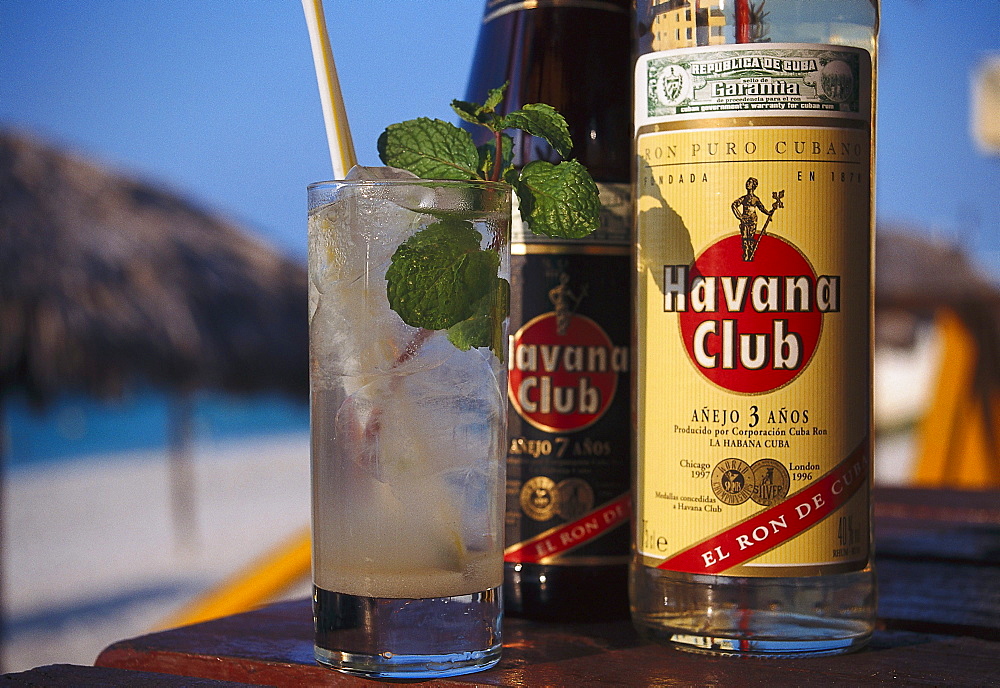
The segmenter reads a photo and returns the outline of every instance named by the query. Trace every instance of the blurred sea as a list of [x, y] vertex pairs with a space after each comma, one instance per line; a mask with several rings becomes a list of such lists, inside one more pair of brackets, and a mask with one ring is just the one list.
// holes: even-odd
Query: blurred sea
[[[166, 451], [178, 412], [177, 398], [147, 387], [111, 403], [84, 396], [62, 396], [40, 413], [19, 396], [4, 398], [5, 445], [0, 522], [0, 673], [57, 663], [91, 665], [101, 650], [116, 641], [160, 629], [201, 594], [214, 589], [301, 534], [310, 517], [308, 404], [280, 395], [233, 396], [204, 392], [194, 392], [183, 406], [190, 429], [189, 461], [181, 484]], [[310, 577], [305, 573], [276, 598], [308, 596]]]
[[[23, 396], [13, 395], [5, 399], [3, 407], [6, 455], [4, 468], [14, 471], [31, 466], [56, 463], [82, 456], [100, 456], [135, 451], [138, 458], [152, 456], [148, 451], [167, 448], [172, 425], [171, 418], [176, 412], [176, 397], [150, 388], [135, 390], [118, 401], [100, 401], [84, 395], [65, 395], [42, 410], [34, 409]], [[252, 436], [303, 433], [308, 433], [308, 403], [282, 395], [254, 395], [238, 396], [199, 391], [190, 396], [191, 442], [234, 440]]]

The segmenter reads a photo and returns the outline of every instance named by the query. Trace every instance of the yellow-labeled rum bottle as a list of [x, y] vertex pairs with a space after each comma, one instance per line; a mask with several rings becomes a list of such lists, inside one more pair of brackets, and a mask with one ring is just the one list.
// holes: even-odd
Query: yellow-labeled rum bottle
[[870, 502], [872, 450], [872, 297], [874, 94], [878, 7], [877, 0], [656, 0], [638, 3], [635, 14], [638, 57], [634, 65], [636, 389], [635, 529], [630, 588], [633, 621], [644, 636], [695, 652], [771, 657], [849, 652], [865, 644], [873, 631], [876, 599], [871, 547]]
[[[628, 0], [487, 0], [471, 73], [466, 100], [482, 103], [489, 90], [509, 82], [501, 115], [530, 103], [548, 103], [567, 119], [574, 145], [571, 156], [586, 166], [599, 186], [603, 206], [601, 228], [583, 240], [557, 240], [532, 233], [516, 212], [512, 240], [512, 281], [508, 392], [509, 402], [504, 602], [508, 614], [556, 620], [628, 617], [627, 573], [630, 544], [630, 482], [631, 444], [629, 358], [631, 319], [631, 219], [629, 166], [631, 159], [631, 8]], [[559, 158], [545, 141], [522, 133], [514, 138], [514, 164], [519, 167], [538, 159], [556, 162]]]

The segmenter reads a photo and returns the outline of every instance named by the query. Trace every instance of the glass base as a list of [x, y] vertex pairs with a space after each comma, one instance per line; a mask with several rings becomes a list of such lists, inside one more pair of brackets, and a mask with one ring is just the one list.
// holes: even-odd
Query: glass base
[[681, 651], [718, 656], [735, 656], [765, 658], [792, 658], [842, 654], [857, 651], [867, 644], [871, 636], [871, 628], [857, 622], [829, 623], [820, 629], [808, 619], [798, 619], [784, 615], [772, 615], [756, 612], [752, 627], [746, 628], [716, 628], [716, 634], [698, 633], [692, 629], [692, 620], [658, 620], [655, 626], [638, 625], [639, 632], [646, 640], [667, 644]]
[[331, 651], [315, 646], [315, 657], [318, 662], [342, 672], [371, 678], [418, 679], [440, 678], [471, 673], [488, 669], [496, 665], [500, 658], [501, 650], [500, 646], [484, 652], [431, 655], [397, 655], [387, 652], [382, 655], [366, 655], [337, 651]]
[[862, 648], [871, 638], [875, 624], [876, 594], [874, 572], [869, 568], [853, 572], [806, 577], [743, 577], [698, 575], [662, 570], [633, 562], [631, 582], [633, 623], [645, 639], [670, 645], [681, 650], [704, 654], [772, 658], [802, 657], [848, 653]]
[[502, 594], [499, 587], [468, 595], [423, 599], [373, 598], [343, 594], [314, 587], [315, 656], [318, 662], [346, 673], [376, 678], [415, 679], [454, 676], [488, 669], [499, 661], [501, 653]]

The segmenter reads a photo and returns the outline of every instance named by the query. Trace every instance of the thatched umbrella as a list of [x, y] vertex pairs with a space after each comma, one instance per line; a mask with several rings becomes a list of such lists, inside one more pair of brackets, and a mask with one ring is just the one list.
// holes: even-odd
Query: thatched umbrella
[[944, 305], [953, 306], [972, 303], [996, 303], [1000, 294], [996, 284], [990, 281], [970, 259], [966, 252], [954, 244], [931, 238], [917, 228], [900, 225], [879, 225], [876, 252], [876, 297], [878, 306], [919, 310], [930, 310]]
[[[174, 392], [183, 411], [190, 392], [200, 387], [241, 393], [277, 389], [305, 400], [307, 392], [307, 279], [303, 266], [274, 252], [237, 227], [152, 184], [115, 173], [18, 133], [0, 131], [0, 405], [6, 395], [20, 391], [39, 407], [63, 391], [80, 391], [107, 398], [138, 384], [149, 384]], [[171, 432], [176, 456], [185, 454], [188, 412], [181, 413]]]
[[153, 185], [127, 178], [24, 137], [0, 131], [0, 393], [21, 389], [32, 400], [42, 404], [60, 390], [81, 390], [101, 396], [115, 395], [139, 380], [177, 390], [205, 387], [234, 391], [281, 390], [304, 396], [307, 389], [306, 275], [303, 266], [273, 252], [238, 228]]

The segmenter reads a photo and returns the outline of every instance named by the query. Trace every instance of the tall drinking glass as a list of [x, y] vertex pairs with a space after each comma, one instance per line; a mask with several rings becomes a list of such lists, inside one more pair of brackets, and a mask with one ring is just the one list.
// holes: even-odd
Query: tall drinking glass
[[317, 661], [347, 672], [377, 677], [412, 678], [455, 675], [489, 668], [499, 660], [501, 646], [506, 378], [506, 315], [508, 307], [510, 187], [492, 182], [393, 180], [319, 182], [309, 187], [310, 362], [315, 650]]

